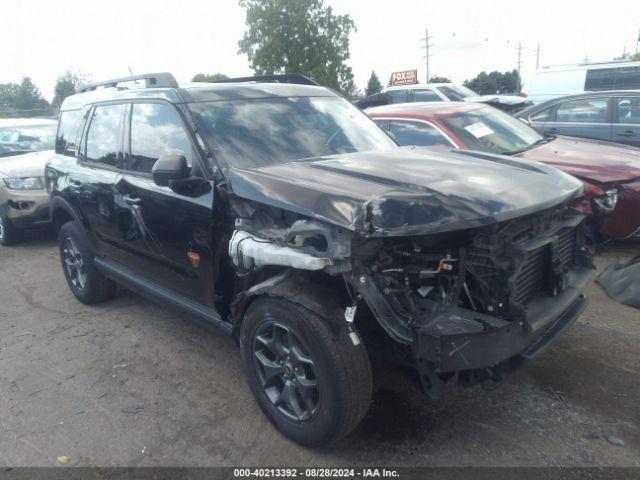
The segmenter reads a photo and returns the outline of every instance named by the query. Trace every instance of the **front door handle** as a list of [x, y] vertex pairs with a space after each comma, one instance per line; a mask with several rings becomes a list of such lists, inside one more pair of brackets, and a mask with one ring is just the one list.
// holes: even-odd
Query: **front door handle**
[[141, 203], [142, 201], [142, 199], [138, 197], [134, 197], [127, 195], [123, 195], [123, 198], [126, 203], [130, 205], [137, 205]]
[[558, 132], [558, 129], [554, 127], [546, 129], [545, 128], [545, 133], [548, 133], [553, 134]]
[[626, 137], [633, 137], [637, 135], [636, 132], [635, 132], [631, 130], [628, 130], [622, 133], [616, 133], [617, 136]]

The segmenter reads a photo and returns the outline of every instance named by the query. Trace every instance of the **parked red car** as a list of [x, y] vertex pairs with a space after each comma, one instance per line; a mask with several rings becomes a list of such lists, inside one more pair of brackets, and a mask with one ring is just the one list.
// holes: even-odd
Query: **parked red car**
[[384, 129], [391, 133], [401, 145], [432, 146], [450, 147], [516, 156], [549, 164], [581, 179], [585, 185], [585, 195], [575, 206], [582, 211], [593, 214], [596, 225], [602, 234], [613, 238], [622, 239], [634, 236], [640, 237], [640, 149], [633, 147], [601, 141], [558, 136], [544, 136], [523, 122], [492, 107], [480, 104], [443, 102], [439, 103], [422, 103], [396, 104], [367, 109], [366, 113]]

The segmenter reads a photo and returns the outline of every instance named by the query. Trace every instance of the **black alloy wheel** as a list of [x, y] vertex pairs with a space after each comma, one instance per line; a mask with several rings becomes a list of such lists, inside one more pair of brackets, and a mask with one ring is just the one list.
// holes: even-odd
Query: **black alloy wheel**
[[64, 239], [62, 251], [62, 259], [65, 266], [69, 281], [77, 290], [81, 291], [86, 287], [87, 281], [87, 274], [85, 264], [80, 251], [75, 244], [71, 236]]
[[313, 360], [297, 334], [290, 327], [272, 320], [264, 323], [256, 332], [253, 341], [253, 362], [265, 395], [282, 414], [294, 422], [305, 422], [310, 420], [317, 414], [320, 400], [320, 392]]

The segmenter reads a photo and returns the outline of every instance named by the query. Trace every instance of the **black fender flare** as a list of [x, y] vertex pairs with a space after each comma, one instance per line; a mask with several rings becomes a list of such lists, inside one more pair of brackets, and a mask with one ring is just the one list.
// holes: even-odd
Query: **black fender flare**
[[232, 335], [238, 340], [244, 314], [251, 303], [258, 298], [265, 295], [284, 298], [322, 316], [329, 321], [329, 325], [334, 334], [338, 334], [346, 325], [344, 318], [344, 307], [338, 299], [334, 291], [312, 280], [305, 273], [294, 270], [288, 270], [269, 278], [238, 294], [231, 306], [231, 314], [230, 319], [233, 325]]
[[[80, 225], [83, 234], [87, 239], [87, 236], [84, 230], [84, 225], [79, 215], [67, 200], [59, 196], [52, 196], [49, 203], [49, 211], [52, 222], [54, 222], [56, 212], [63, 211], [67, 213], [70, 217]], [[53, 227], [56, 228], [55, 222]]]

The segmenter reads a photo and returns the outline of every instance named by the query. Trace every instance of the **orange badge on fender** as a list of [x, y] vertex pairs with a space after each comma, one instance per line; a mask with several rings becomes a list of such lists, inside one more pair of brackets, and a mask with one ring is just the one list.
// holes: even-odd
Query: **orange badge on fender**
[[200, 256], [197, 252], [189, 251], [188, 250], [187, 255], [190, 261], [194, 268], [198, 268], [200, 261]]

